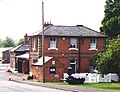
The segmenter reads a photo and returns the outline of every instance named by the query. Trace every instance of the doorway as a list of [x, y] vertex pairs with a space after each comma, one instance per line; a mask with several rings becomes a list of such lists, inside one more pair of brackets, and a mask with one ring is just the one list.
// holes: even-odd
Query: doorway
[[72, 59], [71, 61], [70, 59], [70, 67], [72, 67], [73, 71], [73, 73], [76, 73], [76, 61]]

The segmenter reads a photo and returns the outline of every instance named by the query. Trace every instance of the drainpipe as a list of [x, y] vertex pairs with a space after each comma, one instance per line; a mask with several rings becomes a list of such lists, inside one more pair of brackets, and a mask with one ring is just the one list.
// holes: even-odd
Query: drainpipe
[[80, 54], [81, 50], [80, 47], [81, 49], [81, 38], [79, 36], [78, 41], [78, 73], [80, 73], [80, 62], [81, 58]]

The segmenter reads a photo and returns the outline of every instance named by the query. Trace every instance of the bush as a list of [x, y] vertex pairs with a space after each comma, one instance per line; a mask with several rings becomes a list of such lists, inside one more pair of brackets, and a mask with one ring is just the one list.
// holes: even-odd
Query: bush
[[29, 80], [33, 79], [33, 76], [28, 76], [27, 79]]

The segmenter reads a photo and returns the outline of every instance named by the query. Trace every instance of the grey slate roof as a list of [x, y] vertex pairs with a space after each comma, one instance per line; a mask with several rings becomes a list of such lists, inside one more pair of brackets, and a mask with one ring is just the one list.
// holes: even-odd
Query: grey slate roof
[[16, 47], [11, 49], [10, 52], [14, 52], [15, 51], [23, 45], [22, 43], [21, 45], [20, 45]]
[[[47, 36], [67, 36], [70, 37], [68, 36], [77, 37], [108, 37], [103, 34], [94, 30], [84, 26], [62, 26], [52, 25], [48, 27], [44, 30], [44, 35]], [[38, 35], [42, 35], [42, 32], [41, 32], [39, 33], [38, 34]]]
[[27, 45], [23, 44], [20, 48], [16, 49], [16, 51], [28, 51], [29, 49], [29, 45]]
[[29, 51], [29, 45], [22, 44], [10, 50], [10, 52], [19, 51]]

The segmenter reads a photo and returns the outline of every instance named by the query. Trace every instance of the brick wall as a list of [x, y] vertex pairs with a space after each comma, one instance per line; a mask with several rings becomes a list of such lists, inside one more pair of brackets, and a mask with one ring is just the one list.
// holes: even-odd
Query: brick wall
[[10, 52], [10, 66], [11, 68], [15, 68], [15, 55], [17, 55], [13, 52]]
[[[46, 81], [61, 81], [59, 80], [63, 78], [63, 73], [68, 71], [67, 70], [67, 69], [70, 64], [70, 58], [72, 57], [76, 58], [77, 62], [76, 61], [77, 67], [79, 70], [80, 68], [80, 72], [89, 72], [90, 60], [93, 55], [99, 50], [103, 50], [104, 50], [105, 45], [104, 43], [104, 39], [100, 38], [97, 38], [97, 48], [98, 50], [93, 50], [89, 50], [90, 44], [90, 38], [80, 38], [80, 53], [79, 50], [69, 50], [70, 44], [69, 46], [70, 42], [70, 38], [68, 37], [57, 37], [57, 46], [58, 50], [51, 50], [47, 49], [49, 48], [49, 37], [45, 37], [44, 42], [44, 55], [47, 56], [52, 56], [53, 58], [52, 60], [56, 61], [57, 63], [53, 66], [57, 67], [56, 70], [57, 71], [56, 74], [50, 74], [49, 71], [49, 67], [54, 65], [51, 64], [52, 61], [47, 62], [45, 65], [45, 69]], [[41, 54], [40, 52], [39, 55], [37, 49], [36, 51], [32, 51], [32, 47], [30, 50], [30, 68], [33, 73], [35, 77], [36, 78], [40, 80], [42, 79], [42, 67], [36, 68], [36, 66], [31, 66], [31, 63], [32, 65], [34, 59], [38, 59]], [[41, 43], [42, 40], [39, 40], [40, 42], [40, 49], [42, 45], [41, 46], [42, 41]], [[35, 43], [38, 44], [38, 39]], [[39, 45], [35, 45], [37, 46]], [[39, 47], [35, 47], [37, 48]], [[78, 63], [79, 62], [81, 63]], [[79, 68], [78, 67], [79, 65]]]
[[[53, 58], [52, 60], [51, 60], [45, 64], [45, 81], [61, 81], [62, 78], [63, 80], [63, 76], [64, 68], [63, 69], [64, 65], [59, 62], [54, 60]], [[42, 81], [43, 75], [43, 67], [41, 66], [31, 66], [31, 70], [34, 77], [34, 79], [36, 79]], [[56, 69], [56, 73], [54, 74], [50, 73], [50, 67], [55, 67]], [[52, 61], [55, 61], [55, 64], [52, 64]]]
[[4, 61], [2, 62], [6, 63], [10, 63], [10, 55], [9, 50], [5, 51], [3, 53], [3, 59]]
[[38, 80], [42, 80], [42, 67], [40, 66], [31, 66], [31, 71], [33, 75], [33, 78]]
[[[80, 71], [83, 72], [88, 72], [89, 70], [89, 63], [90, 65], [89, 61], [92, 56], [99, 50], [104, 50], [102, 49], [104, 49], [104, 40], [101, 38], [97, 38], [97, 48], [98, 50], [94, 50], [89, 50], [90, 44], [90, 38], [81, 38], [80, 41], [81, 41], [80, 44], [80, 55], [78, 55], [79, 51], [77, 50], [69, 50], [69, 48], [70, 38], [66, 37], [58, 37], [57, 40], [57, 46], [58, 50], [48, 50], [49, 46], [49, 37], [46, 37], [45, 40], [45, 55], [48, 56], [53, 56], [57, 58], [59, 62], [60, 62], [66, 66], [64, 68], [66, 69], [63, 71], [67, 71], [66, 70], [69, 65], [69, 61], [70, 57], [74, 57], [78, 59], [79, 57], [77, 56], [80, 56], [80, 61], [78, 60], [79, 61], [81, 65], [80, 66]], [[64, 38], [66, 39], [63, 39]]]

